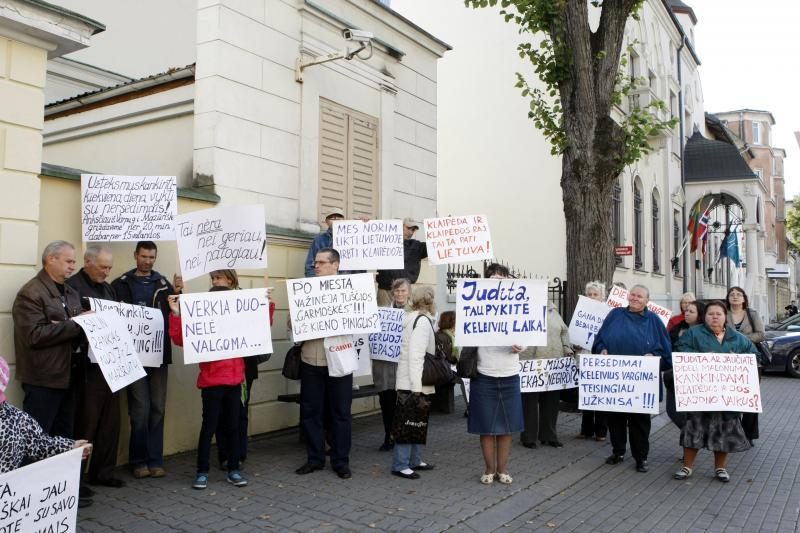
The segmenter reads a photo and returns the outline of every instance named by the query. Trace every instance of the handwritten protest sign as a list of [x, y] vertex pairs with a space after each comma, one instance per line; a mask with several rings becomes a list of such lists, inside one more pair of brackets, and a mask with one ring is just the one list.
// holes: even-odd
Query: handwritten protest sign
[[[609, 294], [606, 304], [612, 308], [628, 306], [627, 298], [628, 290], [618, 286], [613, 286]], [[666, 326], [671, 316], [672, 312], [668, 309], [652, 302], [648, 302], [647, 307], [650, 311], [656, 313], [664, 324]]]
[[259, 269], [267, 267], [266, 240], [264, 209], [262, 205], [250, 205], [209, 209], [177, 216], [176, 222], [178, 233], [177, 243], [182, 273], [184, 280], [193, 279], [211, 271], [223, 269]]
[[82, 174], [81, 179], [82, 223], [82, 237], [84, 242], [101, 241], [105, 242], [122, 241], [159, 240], [175, 240], [175, 219], [177, 211], [177, 189], [175, 176], [123, 176]]
[[399, 360], [402, 342], [403, 330], [403, 322], [406, 312], [402, 309], [388, 308], [380, 307], [378, 311], [380, 322], [380, 332], [370, 334], [366, 337], [368, 342], [368, 347], [371, 359], [376, 360], [382, 360], [396, 363]]
[[490, 232], [486, 216], [482, 215], [464, 216], [425, 219], [423, 223], [425, 234], [429, 263], [435, 265], [483, 260], [492, 258], [492, 253]]
[[547, 344], [547, 282], [542, 280], [496, 279], [467, 279], [461, 278], [457, 290], [456, 315], [456, 344], [460, 346], [509, 346], [515, 344], [526, 346], [539, 346]]
[[160, 367], [163, 361], [164, 336], [165, 332], [163, 315], [159, 309], [93, 298], [89, 298], [91, 309], [96, 312], [112, 312], [117, 314], [126, 324], [138, 357], [144, 367]]
[[660, 357], [580, 354], [579, 388], [579, 409], [605, 411], [658, 414], [659, 374]]
[[356, 274], [352, 275], [326, 276], [286, 280], [293, 337], [295, 342], [346, 334], [376, 333], [380, 331], [380, 321], [376, 300], [373, 276], [369, 274]]
[[89, 342], [90, 356], [97, 362], [110, 389], [114, 392], [147, 375], [134, 349], [132, 338], [124, 321], [113, 311], [101, 312], [76, 316], [72, 318], [84, 331]]
[[181, 295], [180, 299], [183, 342], [184, 364], [199, 363], [269, 353], [273, 353], [269, 315], [269, 303], [266, 289], [261, 288], [255, 289], [222, 291]]
[[403, 226], [401, 220], [372, 220], [365, 222], [358, 220], [341, 220], [333, 222], [332, 247], [340, 253], [340, 269], [347, 270], [404, 269]]
[[583, 296], [579, 296], [578, 302], [569, 325], [569, 330], [570, 340], [574, 345], [579, 346], [590, 351], [596, 336], [606, 316], [611, 309], [606, 303], [597, 301]]
[[762, 405], [756, 358], [753, 354], [701, 353], [691, 353], [673, 352], [672, 357], [677, 411], [713, 411], [762, 412]]
[[0, 533], [48, 532], [72, 532], [76, 530], [82, 449], [74, 449], [63, 453], [28, 465], [4, 474], [0, 475]]
[[562, 357], [556, 358], [520, 360], [520, 378], [521, 392], [540, 392], [554, 390], [560, 390], [578, 387], [578, 370], [573, 357]]

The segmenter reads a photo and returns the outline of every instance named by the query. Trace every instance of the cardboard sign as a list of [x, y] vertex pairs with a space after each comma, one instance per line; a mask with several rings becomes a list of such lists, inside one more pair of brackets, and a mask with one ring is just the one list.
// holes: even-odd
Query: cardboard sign
[[475, 261], [491, 259], [493, 255], [490, 232], [486, 216], [482, 215], [464, 216], [425, 219], [423, 223], [429, 263], [434, 265]]
[[93, 298], [89, 298], [91, 309], [96, 312], [104, 312], [108, 311], [116, 313], [126, 324], [138, 357], [143, 367], [160, 367], [163, 361], [164, 339], [165, 331], [163, 314], [159, 309]]
[[178, 232], [177, 243], [183, 280], [190, 280], [216, 270], [227, 269], [262, 269], [267, 267], [266, 240], [266, 229], [263, 205], [250, 205], [208, 209], [178, 216], [176, 222]]
[[677, 411], [709, 411], [762, 412], [762, 405], [756, 357], [752, 354], [702, 353], [691, 353], [673, 352], [672, 357]]
[[401, 220], [372, 220], [365, 222], [358, 220], [338, 220], [333, 223], [332, 240], [332, 247], [340, 253], [340, 270], [350, 270], [404, 269], [403, 225]]
[[286, 281], [293, 338], [295, 342], [347, 334], [376, 333], [380, 331], [380, 319], [378, 313], [373, 276], [369, 274], [355, 274], [351, 275], [325, 276], [308, 278], [290, 279]]
[[115, 311], [105, 311], [77, 316], [72, 318], [84, 331], [88, 340], [90, 357], [97, 362], [110, 389], [114, 392], [147, 375], [134, 348], [132, 339], [127, 326]]
[[520, 384], [522, 393], [569, 389], [578, 387], [578, 369], [572, 356], [558, 358], [538, 359], [520, 360]]
[[82, 449], [74, 449], [0, 475], [0, 532], [76, 532]]
[[175, 220], [177, 212], [177, 181], [175, 176], [125, 176], [81, 174], [82, 238], [84, 242], [102, 241], [100, 242], [153, 240], [174, 240], [176, 235], [175, 228]]
[[515, 344], [525, 346], [542, 346], [547, 344], [547, 282], [542, 280], [498, 279], [469, 279], [461, 278], [457, 290], [455, 343], [459, 346], [510, 346]]
[[[613, 286], [609, 294], [606, 304], [612, 308], [628, 306], [627, 298], [628, 290], [618, 286]], [[664, 324], [666, 326], [672, 314], [671, 310], [656, 304], [652, 302], [648, 302], [647, 307], [650, 311], [656, 313]]]
[[580, 354], [579, 386], [579, 409], [588, 410], [658, 414], [659, 403], [660, 357]]
[[222, 291], [181, 295], [180, 299], [183, 342], [184, 364], [190, 364], [263, 354], [273, 352], [269, 314], [269, 303], [266, 288]]
[[405, 318], [406, 312], [402, 309], [380, 307], [378, 311], [380, 322], [380, 332], [367, 335], [368, 347], [371, 359], [398, 363], [402, 346], [403, 330], [403, 322]]
[[569, 325], [569, 329], [570, 341], [575, 345], [590, 351], [596, 336], [606, 316], [612, 310], [606, 303], [594, 300], [584, 296], [579, 296], [578, 302]]

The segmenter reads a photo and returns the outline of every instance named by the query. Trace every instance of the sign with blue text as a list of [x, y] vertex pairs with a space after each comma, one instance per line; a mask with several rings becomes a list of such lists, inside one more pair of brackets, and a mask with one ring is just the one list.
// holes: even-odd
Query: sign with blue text
[[0, 475], [0, 532], [6, 533], [19, 532], [75, 532], [78, 507], [81, 461], [83, 450], [79, 448], [59, 454]]
[[588, 410], [637, 413], [658, 414], [659, 404], [660, 357], [650, 356], [632, 356], [580, 354], [579, 387], [579, 409]]
[[273, 352], [269, 314], [269, 302], [266, 288], [222, 291], [180, 295], [184, 364], [190, 364], [270, 353]]
[[293, 341], [297, 342], [347, 334], [379, 333], [381, 328], [376, 299], [374, 277], [370, 274], [361, 274], [326, 276], [286, 280]]
[[573, 356], [555, 358], [519, 360], [521, 393], [569, 389], [578, 387], [578, 370]]
[[377, 309], [380, 319], [380, 332], [370, 334], [366, 336], [367, 344], [371, 359], [387, 361], [395, 363], [399, 361], [403, 335], [403, 323], [406, 313], [403, 309], [381, 307]]
[[461, 278], [457, 288], [456, 313], [456, 330], [455, 341], [457, 346], [543, 346], [547, 344], [547, 282], [543, 280], [505, 279], [473, 279]]
[[605, 302], [597, 301], [584, 296], [580, 296], [569, 325], [569, 329], [570, 341], [575, 345], [590, 351], [596, 336], [606, 316], [612, 310]]
[[762, 406], [757, 363], [755, 354], [704, 353], [691, 353], [673, 352], [672, 356], [676, 403], [676, 410], [680, 412], [691, 411], [711, 411], [762, 412]]
[[333, 223], [332, 240], [332, 247], [340, 253], [340, 270], [350, 270], [404, 269], [403, 225], [401, 220], [370, 220], [365, 222], [360, 220], [338, 220]]

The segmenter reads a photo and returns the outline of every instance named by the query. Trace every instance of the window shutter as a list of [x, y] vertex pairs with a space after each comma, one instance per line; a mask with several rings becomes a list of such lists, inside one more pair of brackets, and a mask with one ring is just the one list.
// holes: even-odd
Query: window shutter
[[342, 211], [346, 216], [347, 200], [347, 141], [348, 117], [341, 109], [322, 103], [320, 113], [320, 124], [319, 197], [319, 219], [323, 220], [328, 214], [334, 211]]
[[357, 117], [351, 115], [348, 149], [349, 172], [348, 217], [355, 218], [365, 217], [370, 218], [376, 218], [378, 214], [377, 173], [378, 154], [377, 123]]

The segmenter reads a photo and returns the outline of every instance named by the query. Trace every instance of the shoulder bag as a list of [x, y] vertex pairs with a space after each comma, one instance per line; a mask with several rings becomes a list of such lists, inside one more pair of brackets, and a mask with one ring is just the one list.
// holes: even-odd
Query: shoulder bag
[[[446, 385], [454, 382], [455, 376], [447, 360], [438, 353], [430, 353], [426, 352], [425, 355], [421, 380], [423, 385], [428, 386]], [[416, 328], [417, 322], [424, 316], [420, 314], [415, 320], [412, 329]], [[431, 321], [426, 317], [424, 317], [429, 324], [431, 329], [431, 333], [435, 335]]]
[[302, 343], [293, 344], [287, 352], [285, 358], [282, 370], [282, 375], [288, 379], [292, 380], [296, 380], [300, 379], [301, 357]]
[[470, 379], [477, 377], [478, 347], [463, 347], [456, 367], [458, 377]]

